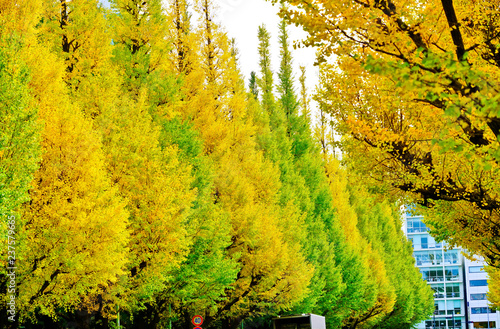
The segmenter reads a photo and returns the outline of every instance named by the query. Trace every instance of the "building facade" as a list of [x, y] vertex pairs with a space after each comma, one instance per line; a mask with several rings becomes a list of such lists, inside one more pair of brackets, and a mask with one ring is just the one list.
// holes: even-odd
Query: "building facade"
[[483, 268], [485, 264], [481, 259], [474, 261], [464, 258], [465, 283], [467, 288], [466, 297], [467, 304], [469, 311], [469, 321], [471, 325], [471, 328], [500, 328], [499, 313], [494, 311], [489, 307], [487, 299], [488, 288], [487, 283], [487, 275]]
[[461, 248], [448, 249], [446, 243], [436, 242], [423, 222], [423, 217], [406, 212], [403, 216], [403, 229], [408, 239], [412, 242], [416, 264], [424, 278], [434, 291], [435, 305], [434, 315], [429, 319], [419, 324], [417, 328], [422, 329], [456, 329], [485, 328], [500, 328], [498, 317], [499, 313], [493, 311], [488, 307], [487, 294], [487, 276], [484, 270], [484, 263], [480, 260], [474, 262], [463, 257]]

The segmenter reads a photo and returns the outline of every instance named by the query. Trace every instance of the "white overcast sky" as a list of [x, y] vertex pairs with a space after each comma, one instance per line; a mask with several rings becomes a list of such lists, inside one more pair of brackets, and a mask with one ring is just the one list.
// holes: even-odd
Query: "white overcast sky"
[[[278, 40], [278, 25], [280, 20], [276, 13], [279, 11], [278, 5], [272, 5], [269, 1], [259, 0], [216, 0], [219, 6], [220, 13], [219, 17], [222, 24], [225, 28], [229, 37], [235, 37], [240, 54], [240, 66], [247, 82], [251, 71], [259, 71], [258, 41], [257, 32], [260, 25], [265, 24], [267, 29], [271, 35], [272, 67], [274, 72], [277, 72], [280, 64], [279, 55], [280, 52]], [[298, 78], [300, 74], [299, 66], [306, 66], [307, 77], [306, 80], [310, 92], [312, 92], [315, 84], [317, 82], [318, 70], [313, 64], [315, 59], [315, 51], [310, 48], [301, 48], [292, 51], [296, 81], [296, 88], [299, 89]], [[301, 29], [294, 26], [289, 26], [289, 33], [292, 40], [299, 40], [304, 38], [305, 34]]]

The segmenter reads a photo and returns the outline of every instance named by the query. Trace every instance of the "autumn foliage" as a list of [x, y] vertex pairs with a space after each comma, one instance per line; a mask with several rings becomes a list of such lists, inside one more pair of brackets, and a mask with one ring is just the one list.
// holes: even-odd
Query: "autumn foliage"
[[471, 253], [483, 256], [490, 266], [492, 297], [498, 303], [498, 270], [500, 266], [499, 225], [500, 216], [499, 163], [500, 114], [498, 104], [499, 99], [500, 35], [498, 1], [472, 1], [448, 0], [419, 2], [392, 0], [348, 0], [342, 1], [308, 0], [289, 0], [290, 10], [282, 10], [282, 15], [305, 29], [309, 35], [304, 44], [318, 46], [320, 54], [319, 61], [322, 68], [321, 86], [318, 96], [323, 111], [329, 116], [335, 130], [345, 136], [342, 144], [352, 166], [372, 180], [371, 184], [386, 195], [421, 205], [420, 211], [426, 215], [433, 234], [440, 239], [465, 248]]
[[[432, 294], [414, 266], [411, 247], [402, 234], [397, 203], [381, 200], [325, 149], [325, 127], [314, 129], [303, 70], [300, 96], [296, 94], [295, 76], [292, 67], [293, 56], [285, 19], [280, 23], [280, 65], [277, 74], [271, 70], [270, 36], [264, 25], [258, 29], [260, 63], [248, 89], [238, 68], [238, 51], [218, 22], [213, 1], [112, 0], [108, 9], [95, 0], [44, 0], [0, 1], [0, 212], [3, 233], [10, 215], [17, 217], [17, 257], [18, 321], [28, 328], [66, 328], [76, 323], [86, 328], [114, 328], [118, 318], [126, 328], [186, 328], [194, 314], [203, 314], [205, 328], [236, 328], [243, 322], [253, 327], [266, 327], [272, 315], [313, 312], [326, 316], [329, 328], [384, 328], [397, 322], [407, 329], [433, 312]], [[375, 125], [361, 125], [352, 116], [344, 121], [359, 134], [374, 134]], [[369, 85], [370, 78], [361, 79], [363, 69], [353, 60], [339, 63], [360, 71], [360, 82]], [[5, 291], [7, 279], [4, 267], [0, 271], [0, 287]], [[439, 129], [447, 122], [421, 116]], [[345, 96], [356, 92], [345, 82]], [[0, 320], [4, 327], [11, 325], [2, 313]], [[5, 309], [7, 299], [2, 296], [1, 305]], [[6, 250], [1, 250], [2, 259], [7, 259]], [[398, 139], [388, 131], [388, 138]]]

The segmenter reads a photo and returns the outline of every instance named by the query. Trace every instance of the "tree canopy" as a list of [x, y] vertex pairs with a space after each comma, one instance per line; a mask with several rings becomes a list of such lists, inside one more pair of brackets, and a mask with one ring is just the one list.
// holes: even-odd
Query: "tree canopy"
[[[27, 328], [68, 328], [77, 324], [85, 328], [115, 328], [118, 318], [126, 328], [187, 328], [194, 313], [204, 316], [203, 328], [238, 328], [242, 322], [252, 327], [268, 328], [270, 316], [301, 312], [325, 315], [330, 328], [371, 328], [388, 323], [416, 324], [432, 312], [430, 289], [422, 281], [402, 233], [396, 203], [380, 199], [326, 149], [325, 120], [320, 120], [320, 127], [313, 127], [313, 111], [305, 82], [305, 68], [297, 80], [286, 19], [279, 24], [280, 64], [276, 72], [271, 69], [272, 38], [264, 25], [258, 29], [259, 73], [253, 73], [247, 89], [238, 64], [238, 49], [219, 23], [214, 1], [111, 0], [109, 9], [96, 0], [0, 0], [0, 227], [5, 230], [12, 216], [16, 217], [16, 255], [17, 323], [10, 323], [2, 312], [0, 322], [5, 329], [19, 324]], [[5, 292], [10, 280], [3, 267], [0, 271], [0, 288]], [[9, 294], [1, 294], [0, 307], [7, 308]], [[0, 240], [6, 242], [7, 234], [1, 233]], [[6, 248], [0, 254], [7, 260]]]
[[336, 130], [346, 135], [345, 149], [350, 155], [352, 165], [379, 183], [385, 191], [404, 192], [410, 202], [421, 204], [434, 234], [441, 239], [463, 246], [472, 253], [481, 254], [493, 268], [500, 266], [498, 237], [499, 221], [499, 192], [498, 188], [500, 119], [498, 85], [500, 60], [498, 10], [496, 1], [459, 1], [447, 0], [418, 3], [391, 0], [385, 1], [366, 1], [350, 0], [334, 2], [319, 0], [292, 1], [290, 9], [282, 12], [291, 22], [302, 25], [309, 35], [304, 44], [318, 46], [322, 68], [321, 87], [318, 97], [323, 110], [330, 114]]

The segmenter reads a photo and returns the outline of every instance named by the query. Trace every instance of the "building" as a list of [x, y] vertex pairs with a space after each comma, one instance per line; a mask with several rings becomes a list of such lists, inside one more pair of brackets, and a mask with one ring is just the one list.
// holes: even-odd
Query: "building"
[[470, 328], [500, 328], [500, 324], [499, 313], [494, 311], [489, 308], [487, 298], [488, 287], [487, 286], [487, 275], [484, 271], [484, 262], [480, 260], [474, 261], [464, 258], [464, 263], [465, 281], [467, 289], [466, 294], [466, 299], [468, 304]]
[[411, 241], [413, 246], [416, 265], [420, 270], [423, 277], [434, 291], [435, 305], [434, 315], [429, 319], [419, 324], [416, 328], [423, 329], [456, 329], [485, 328], [500, 328], [500, 324], [498, 320], [499, 312], [492, 311], [488, 306], [486, 295], [488, 290], [487, 283], [487, 275], [483, 269], [484, 263], [480, 260], [474, 262], [463, 257], [461, 248], [446, 249], [446, 244], [436, 242], [423, 222], [423, 217], [406, 212], [403, 216], [403, 229], [409, 241]]

